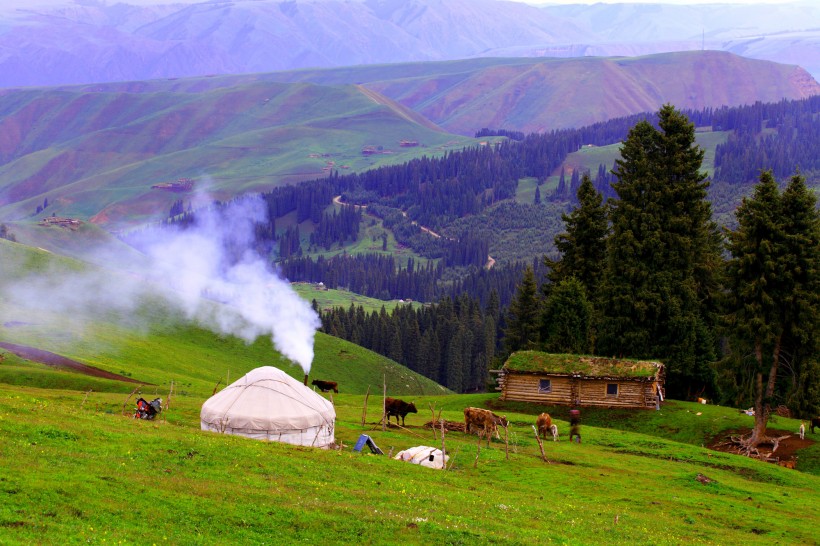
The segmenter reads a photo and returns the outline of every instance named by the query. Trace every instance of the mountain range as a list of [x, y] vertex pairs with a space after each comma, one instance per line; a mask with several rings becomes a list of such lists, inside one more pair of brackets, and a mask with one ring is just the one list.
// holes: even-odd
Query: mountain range
[[655, 110], [666, 101], [690, 109], [801, 98], [820, 93], [820, 85], [799, 67], [747, 59], [723, 52], [686, 52], [634, 58], [591, 59], [489, 59], [259, 74], [0, 90], [0, 221], [30, 217], [46, 201], [62, 215], [84, 218], [111, 229], [152, 220], [167, 212], [188, 186], [167, 186], [181, 179], [196, 180], [196, 189], [219, 199], [326, 176], [332, 172], [359, 172], [388, 163], [399, 163], [423, 155], [437, 155], [479, 142], [471, 137], [483, 127], [532, 132], [585, 125], [625, 115]]
[[254, 0], [162, 4], [85, 2], [40, 2], [24, 4], [12, 1], [0, 5], [0, 86], [11, 87], [140, 80], [159, 78], [265, 72], [314, 67], [331, 67], [488, 57], [541, 57], [630, 56], [684, 50], [723, 50], [753, 58], [800, 65], [816, 77], [820, 77], [820, 7], [812, 1], [778, 5], [736, 5], [718, 4], [683, 6], [655, 4], [605, 4], [537, 7], [522, 3], [493, 0], [295, 0], [288, 1]]

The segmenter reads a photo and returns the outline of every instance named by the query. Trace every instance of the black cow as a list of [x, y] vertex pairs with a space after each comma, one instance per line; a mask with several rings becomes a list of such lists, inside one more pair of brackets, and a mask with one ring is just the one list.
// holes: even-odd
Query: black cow
[[814, 434], [815, 430], [814, 431], [815, 427], [820, 427], [820, 417], [816, 417], [811, 419], [810, 427], [811, 429], [812, 434]]
[[327, 392], [331, 390], [335, 393], [338, 393], [338, 386], [336, 382], [328, 381], [317, 380], [313, 380], [312, 385], [316, 386], [323, 392]]
[[390, 421], [390, 416], [396, 416], [397, 426], [399, 417], [402, 419], [402, 427], [405, 423], [405, 418], [408, 413], [417, 413], [417, 410], [413, 402], [407, 403], [402, 400], [387, 397], [385, 400], [385, 412], [388, 424]]

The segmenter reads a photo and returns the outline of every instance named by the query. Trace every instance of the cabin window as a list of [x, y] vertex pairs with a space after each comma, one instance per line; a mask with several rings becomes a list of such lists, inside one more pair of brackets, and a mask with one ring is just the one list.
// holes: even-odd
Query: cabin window
[[618, 394], [618, 384], [616, 383], [608, 383], [606, 387], [606, 395], [609, 396], [617, 396]]
[[550, 393], [552, 389], [551, 388], [551, 380], [549, 379], [540, 379], [539, 382], [539, 393]]

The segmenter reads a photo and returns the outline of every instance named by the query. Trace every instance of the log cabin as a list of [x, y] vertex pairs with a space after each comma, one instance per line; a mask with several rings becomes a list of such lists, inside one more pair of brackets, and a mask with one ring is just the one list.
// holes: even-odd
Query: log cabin
[[664, 367], [661, 362], [562, 354], [553, 354], [534, 351], [520, 351], [512, 354], [501, 369], [492, 371], [497, 374], [498, 390], [502, 391], [501, 400], [532, 402], [555, 405], [586, 406], [630, 408], [650, 408], [659, 409], [664, 397]]

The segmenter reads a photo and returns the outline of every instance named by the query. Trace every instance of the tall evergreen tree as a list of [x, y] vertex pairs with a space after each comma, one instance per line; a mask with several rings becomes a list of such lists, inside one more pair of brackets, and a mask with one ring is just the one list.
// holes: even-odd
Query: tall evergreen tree
[[658, 130], [645, 120], [633, 127], [623, 145], [613, 173], [618, 179], [612, 186], [619, 197], [611, 202], [612, 233], [608, 239], [606, 272], [602, 296], [597, 352], [601, 354], [661, 359], [666, 363], [668, 396], [689, 397], [713, 384], [713, 375], [708, 363], [715, 359], [714, 344], [698, 337], [710, 329], [717, 318], [714, 304], [720, 260], [719, 234], [711, 216], [711, 207], [706, 198], [706, 175], [700, 172], [704, 152], [695, 143], [694, 125], [671, 105], [664, 105], [658, 113]]
[[516, 297], [511, 303], [508, 310], [507, 326], [504, 339], [505, 349], [508, 354], [518, 350], [535, 349], [539, 341], [539, 327], [540, 303], [537, 286], [533, 269], [529, 266], [525, 269], [522, 281], [519, 285]]
[[802, 176], [795, 174], [790, 180], [782, 195], [782, 215], [786, 240], [787, 260], [786, 269], [790, 296], [785, 307], [786, 334], [784, 340], [784, 346], [789, 354], [789, 363], [796, 380], [790, 394], [803, 402], [799, 405], [794, 405], [795, 409], [802, 410], [804, 416], [816, 416], [820, 407], [820, 397], [816, 391], [820, 388], [820, 376], [817, 372], [820, 365], [820, 341], [817, 334], [820, 327], [820, 215], [817, 210], [815, 193], [808, 189]]
[[541, 345], [546, 352], [561, 353], [590, 354], [591, 342], [592, 305], [587, 298], [584, 286], [576, 277], [569, 277], [559, 282], [550, 293], [545, 302], [542, 318]]
[[736, 212], [738, 228], [729, 233], [729, 250], [732, 256], [727, 269], [729, 296], [728, 322], [740, 350], [748, 347], [751, 353], [753, 402], [755, 411], [755, 427], [746, 442], [750, 450], [766, 440], [766, 429], [776, 387], [779, 369], [788, 357], [808, 345], [814, 348], [813, 354], [803, 355], [809, 365], [816, 357], [816, 338], [820, 308], [820, 217], [815, 207], [815, 198], [806, 188], [802, 177], [794, 176], [782, 197], [771, 172], [763, 172], [752, 197], [744, 200]]
[[555, 246], [562, 256], [557, 262], [545, 257], [545, 265], [550, 268], [548, 276], [554, 286], [562, 280], [574, 275], [583, 285], [587, 295], [596, 295], [606, 262], [606, 237], [608, 229], [606, 211], [601, 194], [595, 189], [588, 174], [584, 174], [577, 192], [579, 204], [570, 214], [562, 214], [562, 219], [565, 223], [566, 231], [555, 237]]

